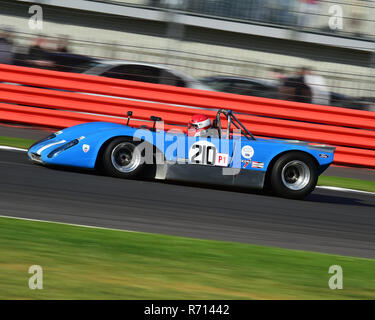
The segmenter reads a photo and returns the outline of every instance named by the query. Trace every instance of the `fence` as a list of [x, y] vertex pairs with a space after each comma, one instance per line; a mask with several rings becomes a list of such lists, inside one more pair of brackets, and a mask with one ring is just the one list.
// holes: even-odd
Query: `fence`
[[[358, 38], [372, 38], [375, 36], [374, 31], [375, 22], [373, 16], [375, 9], [373, 1], [351, 0], [335, 0], [313, 1], [289, 0], [208, 0], [204, 1], [200, 0], [103, 0], [106, 2], [127, 5], [133, 5], [166, 9], [195, 14], [221, 18], [241, 20], [274, 25], [280, 25], [293, 27], [302, 30], [314, 31], [320, 33], [325, 33], [329, 32], [344, 36], [350, 36]], [[329, 26], [329, 20], [334, 14], [342, 15], [343, 21], [342, 30], [331, 30]]]
[[106, 121], [123, 123], [126, 111], [132, 110], [138, 121], [132, 121], [133, 125], [138, 126], [145, 120], [149, 120], [150, 114], [162, 117], [168, 129], [176, 125], [185, 125], [192, 114], [197, 112], [197, 107], [202, 109], [198, 112], [213, 117], [217, 108], [229, 108], [238, 113], [238, 117], [252, 133], [259, 136], [296, 139], [329, 144], [337, 147], [334, 162], [340, 164], [375, 167], [375, 113], [370, 112], [268, 99], [154, 84], [113, 79], [88, 75], [66, 73], [6, 65], [0, 65], [0, 83], [0, 101], [0, 121], [24, 123], [60, 128], [91, 121]]
[[[204, 46], [195, 43], [181, 41], [173, 50], [151, 43], [147, 46], [133, 45], [103, 39], [96, 41], [85, 40], [81, 38], [70, 39], [69, 48], [74, 53], [85, 55], [98, 59], [114, 59], [167, 65], [171, 68], [184, 72], [196, 78], [201, 78], [218, 75], [243, 77], [263, 81], [275, 80], [272, 73], [273, 69], [280, 69], [288, 76], [293, 76], [301, 66], [306, 66], [311, 68], [325, 79], [329, 91], [347, 96], [368, 103], [367, 97], [375, 97], [375, 82], [374, 69], [370, 66], [354, 66], [338, 58], [336, 63], [327, 62], [324, 55], [319, 56], [316, 61], [306, 58], [287, 56], [280, 51], [276, 54], [265, 53], [259, 54], [259, 51], [230, 48], [219, 46]], [[34, 39], [32, 34], [19, 32], [14, 32], [13, 37], [17, 43], [14, 63], [20, 65], [24, 64], [30, 44]], [[50, 36], [46, 38], [52, 45], [60, 39], [54, 36]], [[80, 72], [86, 70], [81, 66], [76, 66], [73, 70]]]

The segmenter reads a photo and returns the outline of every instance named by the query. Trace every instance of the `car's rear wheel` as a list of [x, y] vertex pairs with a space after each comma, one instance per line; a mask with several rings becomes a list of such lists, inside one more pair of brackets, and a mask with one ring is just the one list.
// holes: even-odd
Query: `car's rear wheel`
[[142, 154], [138, 147], [138, 143], [134, 142], [131, 138], [116, 138], [107, 145], [104, 151], [103, 156], [103, 160], [102, 162], [104, 171], [108, 174], [112, 176], [124, 178], [135, 178], [139, 176], [144, 168], [144, 163], [143, 159]]
[[277, 195], [288, 198], [301, 199], [305, 197], [315, 189], [318, 177], [316, 165], [314, 161], [309, 155], [299, 152], [290, 152], [280, 157], [275, 163], [272, 169], [270, 179], [272, 189]]

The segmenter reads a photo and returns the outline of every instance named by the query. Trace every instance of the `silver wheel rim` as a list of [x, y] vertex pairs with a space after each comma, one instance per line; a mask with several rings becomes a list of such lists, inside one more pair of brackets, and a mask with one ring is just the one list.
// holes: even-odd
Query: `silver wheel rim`
[[133, 171], [140, 165], [141, 161], [141, 155], [139, 151], [136, 146], [129, 142], [124, 142], [117, 145], [113, 150], [111, 154], [111, 161], [114, 167], [119, 171], [125, 173], [129, 173]]
[[287, 163], [283, 168], [281, 174], [282, 182], [288, 189], [296, 191], [301, 190], [307, 186], [310, 180], [311, 173], [309, 167], [303, 162], [298, 160], [294, 160]]

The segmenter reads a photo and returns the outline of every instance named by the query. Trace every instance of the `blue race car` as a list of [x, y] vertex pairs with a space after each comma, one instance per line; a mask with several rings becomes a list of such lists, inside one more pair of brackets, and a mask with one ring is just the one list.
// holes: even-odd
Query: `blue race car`
[[81, 124], [59, 131], [36, 143], [28, 151], [28, 157], [34, 162], [45, 165], [67, 166], [102, 170], [109, 175], [122, 178], [136, 178], [145, 176], [158, 179], [201, 183], [205, 184], [237, 186], [247, 188], [270, 189], [277, 195], [288, 198], [300, 199], [305, 197], [314, 190], [319, 175], [324, 172], [333, 161], [335, 147], [293, 140], [265, 139], [255, 138], [230, 110], [218, 110], [212, 128], [205, 133], [198, 136], [192, 136], [178, 130], [164, 131], [162, 118], [152, 117], [153, 128], [143, 126], [136, 128], [128, 126], [132, 112], [128, 112], [127, 125], [105, 122], [97, 122]]

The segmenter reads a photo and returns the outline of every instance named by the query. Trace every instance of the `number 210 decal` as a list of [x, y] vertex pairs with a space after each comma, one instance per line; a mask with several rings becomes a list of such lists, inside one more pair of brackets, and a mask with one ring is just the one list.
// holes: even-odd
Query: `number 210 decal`
[[215, 164], [216, 156], [217, 151], [215, 146], [211, 143], [206, 141], [200, 141], [194, 144], [193, 144], [189, 152], [189, 158], [190, 162], [196, 164], [209, 165], [213, 165]]
[[228, 166], [229, 156], [228, 154], [219, 153], [213, 143], [206, 141], [198, 141], [192, 145], [189, 151], [189, 162], [193, 164], [222, 166], [224, 167]]

